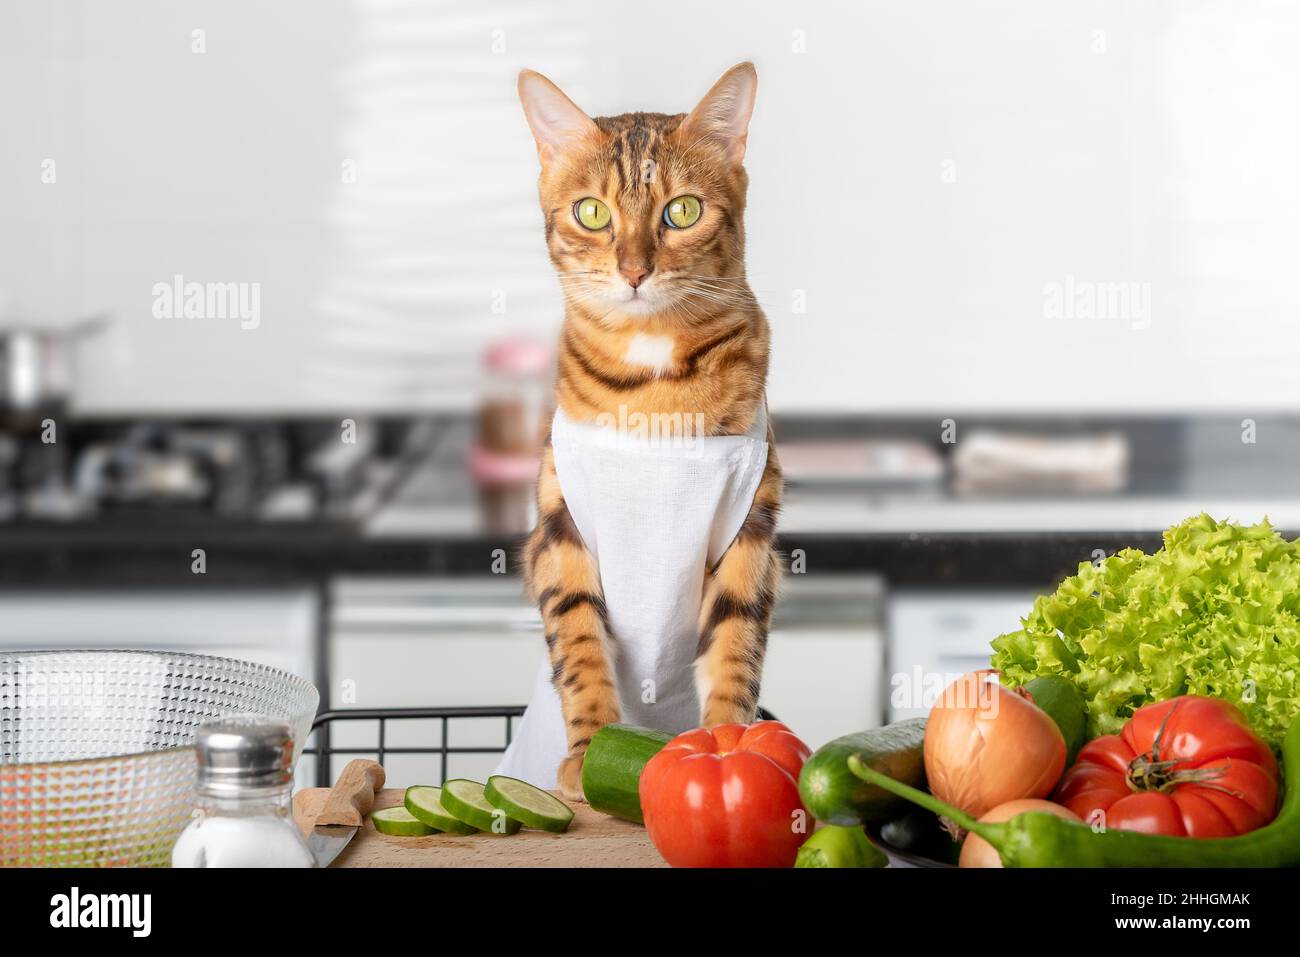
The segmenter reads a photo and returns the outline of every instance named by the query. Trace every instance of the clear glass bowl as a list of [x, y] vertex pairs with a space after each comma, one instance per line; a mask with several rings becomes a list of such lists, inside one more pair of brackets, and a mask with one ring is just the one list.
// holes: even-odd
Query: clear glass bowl
[[0, 866], [166, 866], [171, 849], [197, 803], [194, 743], [198, 727], [209, 720], [240, 714], [255, 714], [288, 722], [295, 731], [295, 762], [306, 741], [320, 698], [312, 683], [282, 670], [240, 660], [182, 653], [135, 651], [0, 652]]

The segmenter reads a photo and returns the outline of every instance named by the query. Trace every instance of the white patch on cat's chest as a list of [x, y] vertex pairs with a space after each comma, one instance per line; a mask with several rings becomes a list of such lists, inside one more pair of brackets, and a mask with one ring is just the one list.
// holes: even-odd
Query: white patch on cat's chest
[[626, 363], [649, 367], [659, 374], [672, 363], [675, 341], [672, 337], [637, 333], [631, 340], [623, 358]]

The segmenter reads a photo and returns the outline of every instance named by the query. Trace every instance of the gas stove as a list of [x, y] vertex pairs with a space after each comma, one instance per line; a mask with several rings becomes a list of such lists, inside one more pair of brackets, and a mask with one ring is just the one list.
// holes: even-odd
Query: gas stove
[[112, 516], [138, 515], [143, 518], [304, 521], [326, 519], [359, 521], [380, 505], [410, 467], [427, 452], [438, 426], [429, 420], [378, 418], [361, 420], [282, 419], [113, 421], [109, 420], [15, 423], [0, 431], [0, 522], [34, 521], [73, 522]]

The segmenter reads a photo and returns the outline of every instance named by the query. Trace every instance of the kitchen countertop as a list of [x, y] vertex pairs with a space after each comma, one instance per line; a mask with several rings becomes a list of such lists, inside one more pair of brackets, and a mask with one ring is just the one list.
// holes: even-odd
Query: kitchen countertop
[[[339, 867], [666, 867], [643, 827], [608, 816], [582, 803], [570, 804], [576, 814], [568, 830], [560, 834], [524, 829], [513, 835], [466, 835], [436, 834], [424, 837], [395, 837], [379, 834], [369, 819], [330, 866]], [[309, 831], [328, 793], [327, 787], [300, 790], [294, 797], [294, 819], [305, 835]], [[376, 795], [375, 810], [402, 804], [404, 792], [400, 789], [385, 789]]]
[[[169, 587], [269, 588], [291, 583], [323, 583], [340, 576], [489, 576], [497, 555], [517, 556], [523, 536], [427, 532], [385, 536], [368, 535], [363, 529], [320, 528], [313, 525], [270, 527], [224, 523], [148, 527], [87, 523], [74, 526], [27, 526], [0, 530], [0, 581], [7, 587], [102, 589]], [[1067, 574], [1099, 548], [1109, 553], [1130, 546], [1152, 551], [1160, 546], [1159, 531], [1025, 532], [873, 532], [843, 531], [806, 533], [781, 528], [777, 544], [786, 555], [801, 550], [808, 573], [877, 574], [893, 585], [924, 586], [1000, 585], [1041, 585]], [[196, 547], [205, 551], [206, 572], [196, 576], [191, 567]]]

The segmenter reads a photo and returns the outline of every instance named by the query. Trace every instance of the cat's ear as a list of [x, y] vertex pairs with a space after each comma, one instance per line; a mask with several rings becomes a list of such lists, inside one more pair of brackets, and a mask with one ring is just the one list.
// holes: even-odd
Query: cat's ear
[[683, 122], [681, 128], [682, 134], [689, 138], [704, 138], [713, 140], [725, 150], [729, 159], [738, 165], [744, 158], [748, 127], [755, 101], [757, 81], [756, 71], [752, 63], [744, 62], [732, 68], [721, 77]]
[[518, 91], [527, 121], [536, 140], [539, 156], [545, 164], [567, 148], [598, 131], [594, 122], [553, 83], [542, 74], [529, 70], [522, 70], [518, 79]]

